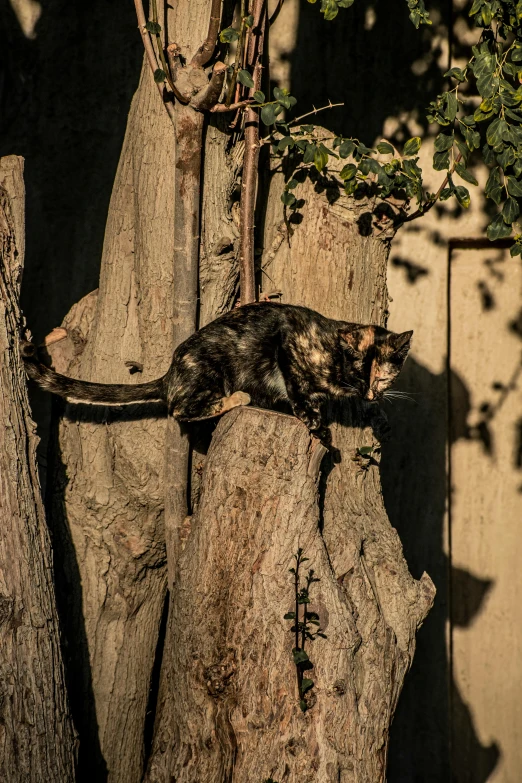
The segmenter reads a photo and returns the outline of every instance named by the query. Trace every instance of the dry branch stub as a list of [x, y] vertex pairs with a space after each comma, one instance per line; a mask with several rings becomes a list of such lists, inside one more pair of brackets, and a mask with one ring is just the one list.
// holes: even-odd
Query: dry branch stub
[[[348, 514], [339, 509], [341, 536], [330, 542], [323, 536], [320, 524], [317, 442], [298, 419], [273, 412], [245, 408], [224, 415], [215, 432], [204, 470], [201, 497], [179, 565], [177, 586], [171, 603], [172, 663], [164, 675], [160, 707], [170, 719], [160, 720], [147, 777], [148, 783], [191, 783], [195, 781], [247, 783], [267, 780], [375, 783], [384, 780], [389, 723], [415, 647], [415, 632], [430, 608], [434, 591], [428, 576], [417, 582], [409, 574], [396, 533], [390, 527], [381, 504], [369, 509], [361, 490]], [[288, 571], [300, 546], [320, 581], [312, 585], [310, 610], [316, 612], [327, 638], [308, 643], [314, 685], [305, 714], [300, 708], [292, 650], [294, 639], [284, 615], [294, 609], [293, 577]], [[372, 467], [363, 482], [372, 482], [379, 499], [377, 468]], [[358, 467], [352, 462], [353, 491], [357, 496]]]

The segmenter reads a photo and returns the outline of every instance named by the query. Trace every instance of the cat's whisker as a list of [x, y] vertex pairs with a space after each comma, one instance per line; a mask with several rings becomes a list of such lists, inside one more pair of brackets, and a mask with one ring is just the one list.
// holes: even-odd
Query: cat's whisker
[[406, 393], [401, 391], [384, 391], [384, 397], [390, 399], [388, 398], [402, 399], [407, 400], [411, 402], [418, 403], [413, 397]]

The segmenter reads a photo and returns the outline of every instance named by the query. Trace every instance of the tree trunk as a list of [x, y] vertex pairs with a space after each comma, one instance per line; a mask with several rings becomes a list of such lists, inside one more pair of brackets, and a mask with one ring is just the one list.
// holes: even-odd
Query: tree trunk
[[[67, 637], [68, 678], [74, 717], [80, 736], [80, 779], [133, 783], [141, 780], [154, 716], [154, 677], [161, 660], [161, 624], [164, 612], [167, 585], [164, 521], [165, 416], [158, 408], [96, 411], [69, 404], [57, 425], [52, 449], [54, 465], [49, 498], [56, 543], [61, 611]], [[133, 100], [107, 221], [99, 289], [74, 306], [63, 323], [69, 336], [49, 348], [55, 369], [86, 380], [133, 383], [159, 377], [169, 368], [173, 347], [174, 291], [174, 216], [177, 193], [174, 186], [174, 132], [145, 61], [137, 93]], [[201, 319], [210, 320], [230, 306], [237, 276], [234, 247], [239, 233], [229, 207], [239, 164], [235, 154], [224, 150], [230, 135], [224, 132], [231, 117], [213, 117], [206, 134], [205, 167], [205, 196], [202, 203]], [[192, 41], [196, 49], [206, 36], [210, 12], [210, 0], [192, 2], [184, 24], [168, 10], [166, 27], [186, 54]], [[158, 2], [158, 15], [163, 20], [163, 4]]]
[[[385, 780], [389, 729], [403, 681], [413, 657], [416, 631], [432, 605], [435, 590], [427, 574], [417, 583], [409, 574], [398, 537], [386, 516], [380, 487], [378, 442], [368, 425], [368, 411], [360, 404], [331, 406], [332, 451], [323, 459], [323, 475], [318, 487], [314, 468], [310, 473], [311, 438], [303, 426], [289, 417], [253, 410], [236, 411], [226, 416], [217, 428], [203, 474], [201, 498], [181, 560], [167, 637], [172, 653], [164, 663], [157, 728], [146, 783], [231, 781], [242, 783], [266, 780], [373, 783]], [[284, 222], [280, 198], [284, 183], [279, 165], [272, 179], [265, 222], [267, 228], [263, 263], [284, 300], [313, 307], [330, 316], [360, 322], [384, 323], [386, 316], [385, 274], [390, 235], [377, 203], [343, 196], [332, 165], [327, 179], [314, 174], [303, 180], [296, 195], [305, 200], [302, 223]], [[311, 710], [301, 714], [288, 623], [281, 620], [294, 603], [288, 568], [298, 547], [302, 547], [321, 581], [312, 597], [328, 638], [311, 643], [316, 684]], [[370, 445], [377, 449], [369, 460], [361, 459], [357, 448]]]
[[45, 521], [35, 458], [37, 439], [29, 411], [25, 374], [19, 352], [19, 341], [23, 323], [18, 303], [24, 256], [24, 196], [22, 159], [13, 156], [0, 159], [0, 355], [0, 524], [0, 779], [8, 783], [74, 782], [75, 739], [67, 702], [52, 574], [50, 541]]

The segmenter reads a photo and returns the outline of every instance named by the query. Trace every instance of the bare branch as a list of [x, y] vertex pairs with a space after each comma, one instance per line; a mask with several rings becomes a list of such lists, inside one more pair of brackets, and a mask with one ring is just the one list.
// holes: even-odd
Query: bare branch
[[[260, 147], [259, 142], [259, 112], [248, 106], [245, 111], [245, 146], [240, 207], [240, 298], [243, 305], [255, 300], [254, 245], [254, 220]], [[253, 10], [254, 22], [248, 42], [248, 52], [247, 63], [253, 65], [253, 76], [254, 86], [249, 92], [251, 96], [260, 86], [262, 70], [261, 57], [263, 52], [266, 21], [266, 5], [265, 0], [254, 0]]]
[[228, 105], [224, 104], [216, 104], [209, 110], [213, 113], [220, 113], [224, 112], [233, 111], [243, 108], [250, 105], [255, 102], [254, 99], [246, 99], [242, 101]]
[[222, 90], [225, 78], [227, 67], [224, 63], [217, 61], [214, 66], [211, 78], [207, 86], [196, 95], [191, 101], [190, 105], [195, 109], [199, 111], [212, 110], [216, 105]]
[[221, 0], [212, 0], [211, 14], [209, 24], [208, 33], [206, 39], [193, 57], [191, 63], [192, 65], [202, 67], [206, 65], [211, 58], [214, 52], [218, 35], [221, 18]]
[[290, 126], [293, 126], [300, 122], [303, 119], [309, 116], [314, 115], [324, 110], [333, 108], [341, 106], [344, 106], [344, 102], [333, 104], [329, 100], [329, 103], [323, 107], [317, 108], [313, 107], [313, 110], [302, 115], [296, 118], [291, 122]]
[[[153, 76], [159, 66], [155, 55], [153, 46], [146, 28], [146, 20], [144, 12], [142, 0], [134, 0], [138, 23], [138, 28], [141, 35], [145, 51]], [[174, 108], [171, 102], [164, 100], [164, 87], [160, 84], [155, 82], [163, 103], [172, 122], [174, 122]]]

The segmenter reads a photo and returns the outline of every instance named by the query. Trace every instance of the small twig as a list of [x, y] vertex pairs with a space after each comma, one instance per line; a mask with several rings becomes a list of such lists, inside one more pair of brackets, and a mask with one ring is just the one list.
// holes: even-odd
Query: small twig
[[209, 110], [214, 113], [234, 111], [251, 105], [255, 103], [254, 99], [245, 99], [245, 100], [235, 103], [229, 105], [223, 104], [217, 104]]
[[[141, 35], [145, 51], [153, 76], [159, 66], [155, 55], [153, 46], [146, 28], [146, 20], [144, 12], [142, 0], [134, 0], [138, 23], [138, 28]], [[163, 103], [173, 123], [174, 121], [174, 108], [171, 102], [164, 100], [164, 87], [159, 83], [155, 82]]]
[[269, 20], [268, 25], [271, 26], [274, 24], [277, 19], [282, 8], [284, 3], [284, 0], [278, 0], [278, 4], [276, 7]]
[[191, 64], [195, 66], [204, 67], [210, 60], [214, 52], [218, 35], [221, 18], [221, 0], [212, 0], [211, 13], [207, 37], [192, 59]]
[[298, 117], [291, 122], [290, 126], [297, 124], [303, 119], [309, 116], [314, 115], [324, 110], [346, 105], [342, 102], [333, 104], [329, 100], [329, 104], [319, 108], [314, 107], [312, 111], [306, 113]]
[[398, 228], [404, 224], [426, 214], [434, 205], [438, 201], [443, 190], [448, 185], [449, 178], [454, 172], [457, 164], [459, 163], [462, 158], [462, 153], [459, 152], [450, 171], [449, 171], [435, 195], [434, 199], [428, 203], [424, 209], [418, 209], [413, 213], [405, 218], [397, 227]]

